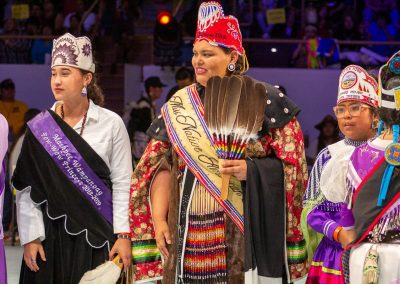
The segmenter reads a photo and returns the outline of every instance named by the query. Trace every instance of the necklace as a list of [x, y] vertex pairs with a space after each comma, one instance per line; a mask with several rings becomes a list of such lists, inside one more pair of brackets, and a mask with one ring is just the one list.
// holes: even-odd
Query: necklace
[[[82, 136], [84, 129], [87, 117], [87, 111], [86, 111], [83, 118], [80, 132], [80, 136]], [[61, 117], [64, 121], [64, 109], [62, 104], [61, 107]]]

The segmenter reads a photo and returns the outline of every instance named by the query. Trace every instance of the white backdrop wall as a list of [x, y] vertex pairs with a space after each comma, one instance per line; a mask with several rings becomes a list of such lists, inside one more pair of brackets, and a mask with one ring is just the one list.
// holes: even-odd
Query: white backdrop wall
[[[273, 84], [281, 84], [286, 88], [288, 96], [292, 98], [299, 106], [302, 110], [299, 117], [304, 133], [309, 135], [312, 140], [319, 134], [313, 127], [327, 114], [332, 114], [332, 108], [335, 104], [338, 84], [339, 70], [318, 70], [296, 69], [271, 69], [253, 68], [247, 73], [255, 78]], [[50, 68], [46, 65], [0, 65], [0, 81], [6, 78], [12, 78], [16, 85], [16, 98], [27, 103], [29, 107], [33, 107], [41, 109], [47, 108], [53, 104], [53, 97], [50, 87]], [[143, 83], [144, 79], [150, 76], [159, 76], [163, 82], [169, 85], [164, 90], [163, 97], [157, 101], [158, 109], [165, 101], [165, 97], [171, 87], [175, 86], [174, 73], [169, 67], [162, 70], [157, 66], [146, 66], [130, 65], [126, 64], [125, 69], [125, 102], [138, 99], [144, 93]]]
[[10, 77], [14, 81], [16, 88], [16, 99], [25, 102], [29, 107], [36, 108], [41, 110], [52, 106], [54, 99], [50, 86], [50, 74], [51, 76], [50, 66], [46, 65], [37, 65], [5, 64], [0, 64], [0, 81]]

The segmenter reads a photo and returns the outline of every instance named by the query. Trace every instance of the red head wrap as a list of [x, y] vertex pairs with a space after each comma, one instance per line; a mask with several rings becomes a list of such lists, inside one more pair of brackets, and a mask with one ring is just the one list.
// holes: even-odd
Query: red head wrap
[[235, 49], [239, 54], [243, 55], [244, 51], [242, 44], [242, 37], [239, 26], [238, 20], [233, 16], [225, 16], [221, 5], [216, 2], [212, 1], [202, 3], [199, 8], [197, 25], [196, 36], [194, 43], [198, 41], [205, 40], [212, 45]]

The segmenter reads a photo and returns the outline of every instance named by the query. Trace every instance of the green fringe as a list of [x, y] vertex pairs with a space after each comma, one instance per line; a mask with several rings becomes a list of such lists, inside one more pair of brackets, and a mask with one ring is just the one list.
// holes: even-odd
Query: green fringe
[[320, 242], [323, 236], [322, 234], [318, 233], [311, 228], [308, 224], [307, 221], [307, 217], [310, 212], [311, 212], [312, 208], [304, 208], [301, 215], [301, 227], [306, 244], [306, 249], [308, 257], [309, 262], [311, 263], [314, 253]]

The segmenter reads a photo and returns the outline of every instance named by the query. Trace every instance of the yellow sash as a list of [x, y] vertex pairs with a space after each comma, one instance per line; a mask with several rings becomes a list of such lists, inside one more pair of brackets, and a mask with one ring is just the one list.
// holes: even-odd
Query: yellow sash
[[219, 170], [218, 158], [212, 144], [212, 138], [209, 132], [203, 117], [204, 112], [204, 108], [194, 84], [179, 91], [163, 106], [162, 113], [166, 126], [169, 137], [174, 149], [185, 162], [189, 169], [219, 204], [243, 233], [244, 229], [242, 188], [239, 180], [233, 175], [230, 180], [228, 196], [227, 200], [221, 199], [221, 195], [222, 179]]

